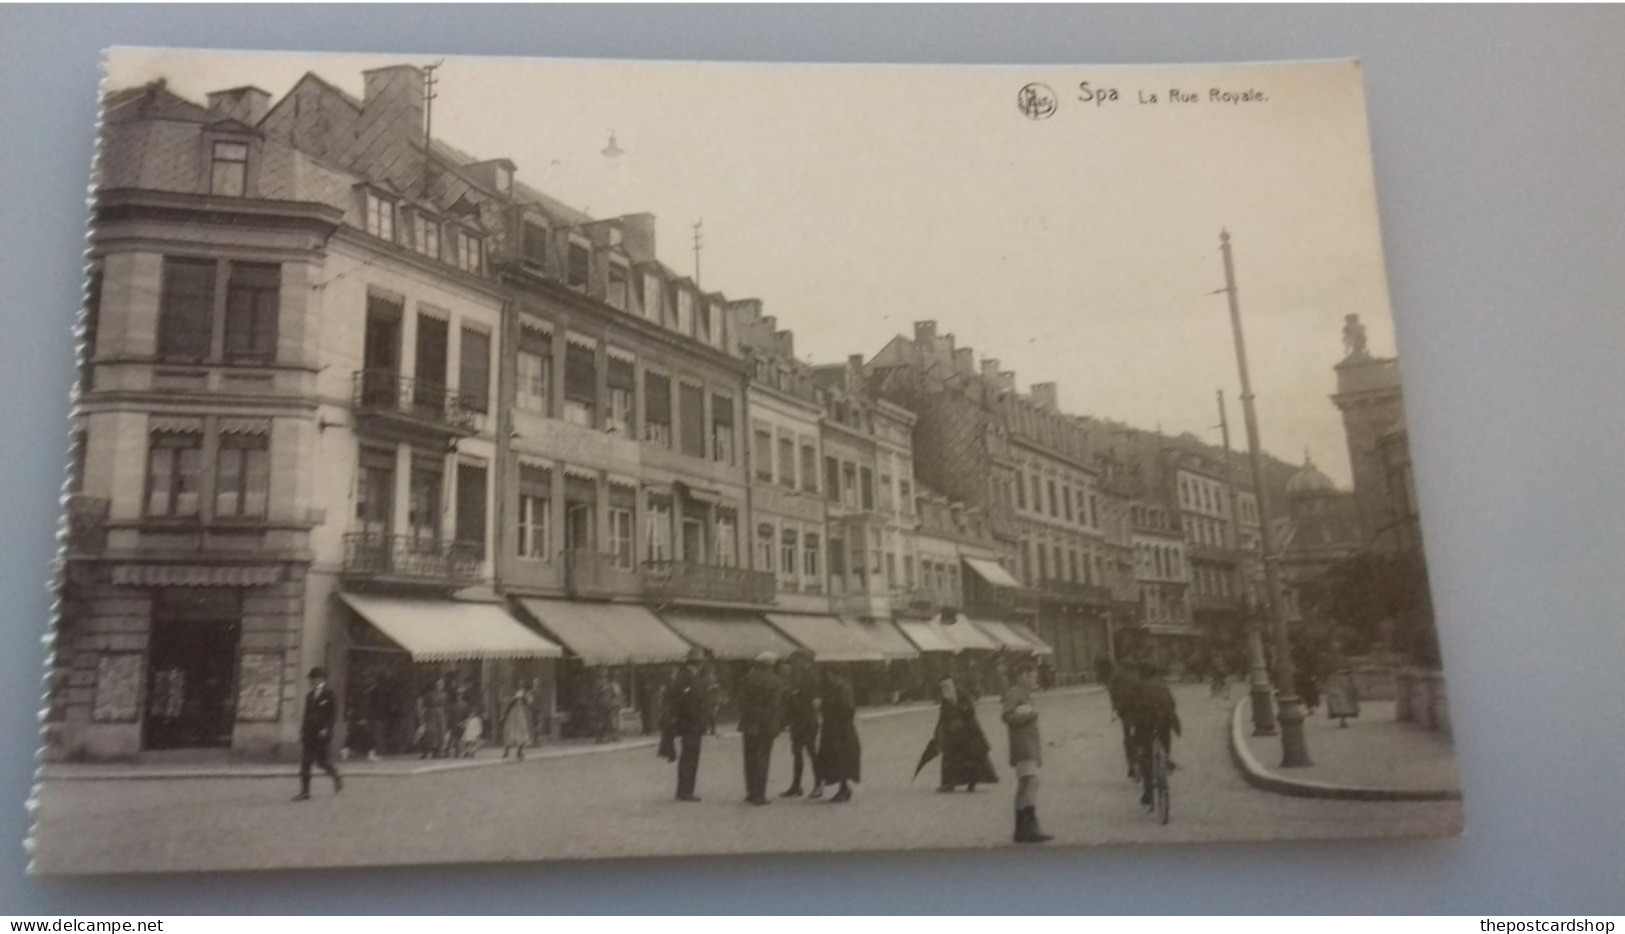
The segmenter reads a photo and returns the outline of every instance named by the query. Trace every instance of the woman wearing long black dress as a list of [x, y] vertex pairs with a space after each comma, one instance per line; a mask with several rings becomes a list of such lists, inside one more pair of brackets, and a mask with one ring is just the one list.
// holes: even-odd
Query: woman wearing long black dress
[[822, 720], [819, 741], [817, 774], [821, 783], [839, 783], [839, 789], [831, 799], [832, 803], [846, 802], [852, 798], [850, 783], [860, 781], [861, 748], [855, 725], [855, 695], [850, 681], [838, 672], [831, 672], [828, 676], [820, 707]]
[[971, 793], [979, 783], [996, 783], [998, 779], [989, 756], [990, 746], [976, 717], [973, 695], [957, 677], [948, 677], [940, 684], [941, 698], [936, 738], [942, 759], [940, 792], [952, 792], [960, 785], [965, 785]]

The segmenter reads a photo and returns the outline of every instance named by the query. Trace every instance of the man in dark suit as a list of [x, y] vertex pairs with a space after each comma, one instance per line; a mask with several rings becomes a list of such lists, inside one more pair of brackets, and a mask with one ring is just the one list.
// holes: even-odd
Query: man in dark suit
[[748, 803], [759, 806], [768, 804], [767, 787], [772, 745], [781, 727], [780, 712], [784, 683], [772, 670], [778, 658], [772, 653], [764, 652], [756, 658], [749, 672], [741, 681], [738, 691], [738, 703], [740, 714], [739, 728], [743, 738], [744, 769]]
[[662, 727], [661, 756], [678, 761], [676, 800], [682, 802], [696, 802], [701, 799], [694, 793], [702, 739], [708, 727], [709, 713], [709, 694], [703, 669], [706, 658], [704, 650], [697, 647], [690, 649], [684, 664], [676, 673], [666, 691]]
[[309, 791], [313, 764], [318, 765], [333, 779], [336, 793], [342, 791], [342, 779], [330, 760], [330, 748], [337, 711], [337, 699], [327, 683], [325, 670], [320, 666], [310, 669], [309, 677], [312, 687], [305, 697], [305, 704], [301, 730], [302, 749], [300, 771], [300, 792], [293, 800], [297, 801], [310, 800]]
[[780, 797], [799, 797], [803, 795], [804, 756], [813, 773], [813, 798], [822, 797], [822, 784], [818, 772], [817, 757], [819, 723], [817, 675], [814, 670], [812, 653], [805, 649], [798, 649], [789, 657], [789, 666], [785, 679], [786, 689], [784, 698], [793, 758], [792, 786]]

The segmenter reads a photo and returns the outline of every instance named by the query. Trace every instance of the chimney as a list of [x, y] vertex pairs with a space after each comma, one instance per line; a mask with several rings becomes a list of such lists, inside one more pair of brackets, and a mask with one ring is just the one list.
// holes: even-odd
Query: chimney
[[953, 351], [953, 364], [956, 372], [967, 376], [976, 374], [973, 348], [965, 347]]
[[405, 64], [364, 71], [364, 90], [361, 133], [366, 133], [366, 125], [382, 120], [394, 132], [403, 134], [415, 145], [422, 146], [424, 127], [425, 80], [424, 72], [417, 67]]
[[914, 343], [934, 352], [936, 339], [936, 323], [933, 319], [914, 322]]
[[999, 369], [999, 360], [994, 358], [983, 358], [980, 363], [980, 372], [983, 377], [993, 382], [997, 382]]
[[269, 110], [270, 94], [254, 86], [244, 86], [210, 93], [206, 97], [209, 113], [213, 119], [230, 119], [255, 127]]
[[621, 246], [635, 264], [655, 261], [655, 215], [651, 213], [624, 214], [620, 219], [622, 234]]
[[1038, 407], [1051, 412], [1058, 412], [1058, 392], [1057, 383], [1053, 382], [1032, 384], [1031, 391], [1032, 400]]
[[1016, 391], [1016, 373], [1013, 371], [1003, 371], [998, 374], [999, 386], [1002, 390], [1012, 393]]
[[777, 352], [786, 357], [794, 358], [794, 340], [793, 331], [786, 329], [774, 333], [774, 341]]

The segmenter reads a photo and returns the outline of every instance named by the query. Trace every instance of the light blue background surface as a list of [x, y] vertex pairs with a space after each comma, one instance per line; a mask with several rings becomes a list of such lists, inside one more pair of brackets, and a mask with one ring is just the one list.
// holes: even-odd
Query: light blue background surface
[[100, 48], [116, 44], [394, 52], [847, 62], [1130, 63], [1357, 57], [1364, 61], [1383, 224], [1423, 506], [1467, 798], [1467, 836], [1444, 841], [1023, 850], [887, 856], [721, 859], [89, 880], [25, 879], [21, 845], [0, 844], [0, 913], [874, 912], [1625, 913], [1625, 469], [1625, 11], [1618, 8], [566, 8], [379, 8], [0, 8], [0, 164], [6, 168], [0, 259], [0, 393], [4, 478], [0, 489], [0, 735], [0, 842], [23, 839], [46, 615], [46, 563], [54, 547], [72, 358]]

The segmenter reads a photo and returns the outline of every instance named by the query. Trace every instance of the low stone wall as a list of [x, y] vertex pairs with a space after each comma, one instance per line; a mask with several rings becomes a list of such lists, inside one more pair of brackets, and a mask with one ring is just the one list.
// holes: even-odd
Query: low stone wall
[[1448, 736], [1453, 734], [1443, 672], [1418, 668], [1405, 668], [1395, 671], [1395, 683], [1396, 719], [1402, 722], [1412, 722], [1425, 729], [1441, 732]]

